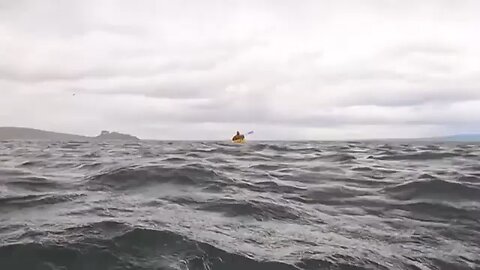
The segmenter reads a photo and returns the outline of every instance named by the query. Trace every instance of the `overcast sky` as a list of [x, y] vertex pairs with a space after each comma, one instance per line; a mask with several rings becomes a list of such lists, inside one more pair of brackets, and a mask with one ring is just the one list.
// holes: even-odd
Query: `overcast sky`
[[238, 130], [245, 132], [255, 130], [254, 139], [332, 139], [386, 137], [409, 137], [480, 131], [480, 1], [446, 0], [362, 0], [298, 1], [270, 0], [166, 1], [86, 0], [74, 1], [0, 0], [0, 126], [22, 126], [94, 136], [104, 129], [130, 133], [142, 138], [163, 139], [228, 139]]

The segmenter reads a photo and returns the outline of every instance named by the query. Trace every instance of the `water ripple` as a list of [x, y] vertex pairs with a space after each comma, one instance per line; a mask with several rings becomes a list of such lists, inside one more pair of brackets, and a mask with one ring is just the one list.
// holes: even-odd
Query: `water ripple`
[[229, 269], [283, 269], [287, 270], [344, 269], [480, 269], [480, 237], [480, 146], [475, 144], [367, 142], [256, 142], [243, 145], [234, 145], [227, 142], [146, 142], [134, 143], [112, 142], [38, 142], [2, 141], [0, 148], [0, 269], [197, 269], [206, 270]]

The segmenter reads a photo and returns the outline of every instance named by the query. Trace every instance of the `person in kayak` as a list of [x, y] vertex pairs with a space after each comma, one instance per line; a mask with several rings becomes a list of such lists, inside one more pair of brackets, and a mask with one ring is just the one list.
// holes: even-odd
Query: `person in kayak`
[[245, 136], [244, 135], [239, 133], [239, 132], [238, 130], [236, 134], [232, 139], [232, 141], [243, 139], [244, 139]]

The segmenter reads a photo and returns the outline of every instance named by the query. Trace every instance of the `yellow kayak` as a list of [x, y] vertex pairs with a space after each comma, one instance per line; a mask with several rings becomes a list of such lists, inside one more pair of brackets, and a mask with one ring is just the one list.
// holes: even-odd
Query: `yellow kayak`
[[240, 143], [238, 144], [245, 143], [246, 142], [244, 138], [242, 139], [240, 139], [232, 140], [233, 143]]

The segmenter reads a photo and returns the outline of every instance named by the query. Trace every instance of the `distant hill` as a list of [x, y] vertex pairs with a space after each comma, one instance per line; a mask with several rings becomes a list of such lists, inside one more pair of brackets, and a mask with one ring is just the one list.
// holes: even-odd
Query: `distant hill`
[[82, 136], [78, 135], [62, 133], [41, 130], [29, 128], [13, 127], [0, 127], [0, 140], [44, 140], [67, 141], [73, 141], [80, 140], [78, 141], [98, 140], [127, 140], [131, 141], [133, 140], [137, 141], [141, 139], [134, 136], [120, 133], [116, 132], [102, 131], [101, 134], [95, 137]]
[[450, 141], [469, 142], [480, 142], [480, 134], [460, 134], [456, 135], [441, 137], [432, 138], [433, 140], [440, 141]]
[[100, 135], [96, 137], [94, 137], [94, 139], [103, 140], [138, 140], [140, 139], [136, 137], [131, 135], [125, 134], [120, 133], [116, 132], [102, 131]]
[[360, 140], [363, 141], [388, 141], [403, 142], [407, 143], [412, 142], [426, 142], [424, 143], [433, 142], [480, 142], [480, 134], [458, 134], [454, 135], [447, 136], [431, 137], [409, 138], [400, 138], [378, 139], [374, 139]]

